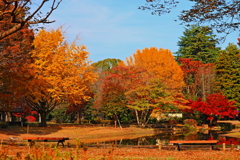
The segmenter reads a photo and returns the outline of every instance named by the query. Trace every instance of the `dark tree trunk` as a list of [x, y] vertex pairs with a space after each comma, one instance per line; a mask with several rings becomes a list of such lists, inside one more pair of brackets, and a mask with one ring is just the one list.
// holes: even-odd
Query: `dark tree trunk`
[[117, 119], [116, 115], [113, 115], [114, 123], [115, 128], [117, 128]]
[[81, 111], [78, 111], [76, 117], [77, 115], [77, 123], [80, 124], [82, 123], [82, 116]]
[[40, 127], [47, 127], [46, 118], [47, 117], [47, 113], [45, 112], [41, 112], [39, 113], [41, 118]]

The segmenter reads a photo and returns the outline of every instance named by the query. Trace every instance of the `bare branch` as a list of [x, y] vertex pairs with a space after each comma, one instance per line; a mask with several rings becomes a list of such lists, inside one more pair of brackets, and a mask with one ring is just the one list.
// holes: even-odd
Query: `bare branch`
[[49, 21], [48, 19], [51, 14], [52, 14], [54, 10], [56, 10], [62, 1], [63, 0], [52, 0], [52, 3], [50, 11], [46, 13], [46, 15], [39, 18], [37, 18], [38, 14], [39, 14], [41, 9], [44, 7], [45, 3], [51, 1], [49, 0], [41, 0], [40, 5], [31, 13], [28, 14], [26, 18], [22, 17], [22, 13], [26, 12], [27, 7], [31, 7], [32, 4], [30, 0], [22, 0], [20, 4], [18, 0], [13, 0], [9, 1], [7, 0], [3, 0], [0, 4], [2, 6], [0, 12], [0, 21], [3, 21], [7, 23], [15, 23], [11, 29], [0, 31], [0, 40], [20, 30], [26, 26], [33, 24], [46, 23], [52, 23], [56, 21], [52, 20], [54, 21]]

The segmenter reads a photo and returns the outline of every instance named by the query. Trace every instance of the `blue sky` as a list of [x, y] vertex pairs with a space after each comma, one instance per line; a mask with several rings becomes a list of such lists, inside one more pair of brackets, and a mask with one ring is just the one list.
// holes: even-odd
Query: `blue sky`
[[[95, 62], [109, 58], [114, 58], [124, 60], [129, 57], [139, 49], [143, 49], [146, 47], [154, 47], [168, 49], [175, 53], [178, 49], [177, 42], [179, 41], [179, 37], [183, 36], [184, 29], [185, 27], [174, 21], [182, 9], [187, 9], [191, 7], [191, 3], [187, 1], [181, 1], [178, 8], [172, 10], [172, 13], [161, 16], [154, 16], [148, 11], [139, 10], [138, 7], [145, 4], [145, 0], [63, 0], [58, 9], [54, 11], [49, 20], [56, 20], [56, 22], [46, 26], [46, 29], [55, 29], [62, 26], [65, 32], [66, 40], [72, 41], [79, 37], [80, 44], [86, 45], [90, 54], [89, 60]], [[228, 43], [236, 43], [239, 34], [235, 32], [228, 36], [225, 43], [218, 45], [224, 49]]]

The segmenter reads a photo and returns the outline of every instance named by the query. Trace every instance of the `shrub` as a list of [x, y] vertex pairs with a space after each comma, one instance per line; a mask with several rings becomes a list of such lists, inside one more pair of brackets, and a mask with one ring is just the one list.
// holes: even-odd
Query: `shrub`
[[191, 133], [189, 134], [191, 134], [196, 131], [197, 123], [197, 121], [193, 119], [187, 119], [183, 121], [184, 123], [184, 129], [183, 127], [184, 131]]
[[92, 124], [101, 124], [101, 120], [99, 119], [94, 119], [90, 121]]
[[185, 124], [193, 127], [197, 127], [197, 121], [193, 119], [186, 119], [182, 122]]
[[0, 122], [0, 128], [7, 128], [8, 126], [9, 125], [5, 122]]
[[109, 125], [114, 123], [113, 120], [102, 120], [101, 123], [103, 124], [105, 124]]

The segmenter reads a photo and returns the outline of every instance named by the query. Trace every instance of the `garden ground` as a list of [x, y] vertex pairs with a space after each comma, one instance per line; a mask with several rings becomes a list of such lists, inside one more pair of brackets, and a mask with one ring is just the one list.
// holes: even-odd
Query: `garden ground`
[[[160, 133], [162, 131], [151, 128], [144, 129], [132, 126], [121, 129], [119, 128], [110, 127], [90, 126], [79, 125], [68, 127], [64, 126], [38, 127], [30, 127], [29, 130], [25, 127], [11, 127], [0, 130], [0, 137], [3, 142], [7, 142], [12, 137], [16, 138], [16, 143], [1, 144], [0, 149], [0, 159], [8, 159], [5, 157], [13, 157], [13, 159], [41, 159], [39, 160], [48, 159], [70, 159], [74, 160], [83, 159], [126, 159], [171, 159], [178, 160], [199, 159], [203, 160], [207, 159], [226, 160], [240, 160], [240, 151], [236, 150], [232, 151], [227, 150], [227, 151], [216, 150], [212, 151], [208, 150], [191, 150], [177, 151], [173, 148], [161, 151], [156, 147], [119, 147], [112, 145], [107, 146], [83, 147], [78, 147], [76, 139], [84, 143], [89, 143], [113, 140], [118, 140], [128, 138], [135, 138], [143, 136], [148, 136], [156, 134], [156, 132]], [[58, 149], [54, 147], [55, 143], [37, 143], [36, 147], [29, 148], [27, 141], [26, 143], [20, 139], [27, 136], [66, 137], [70, 137], [70, 141], [64, 142], [69, 144], [64, 147], [59, 146]], [[240, 135], [239, 133], [234, 136], [237, 137]]]

